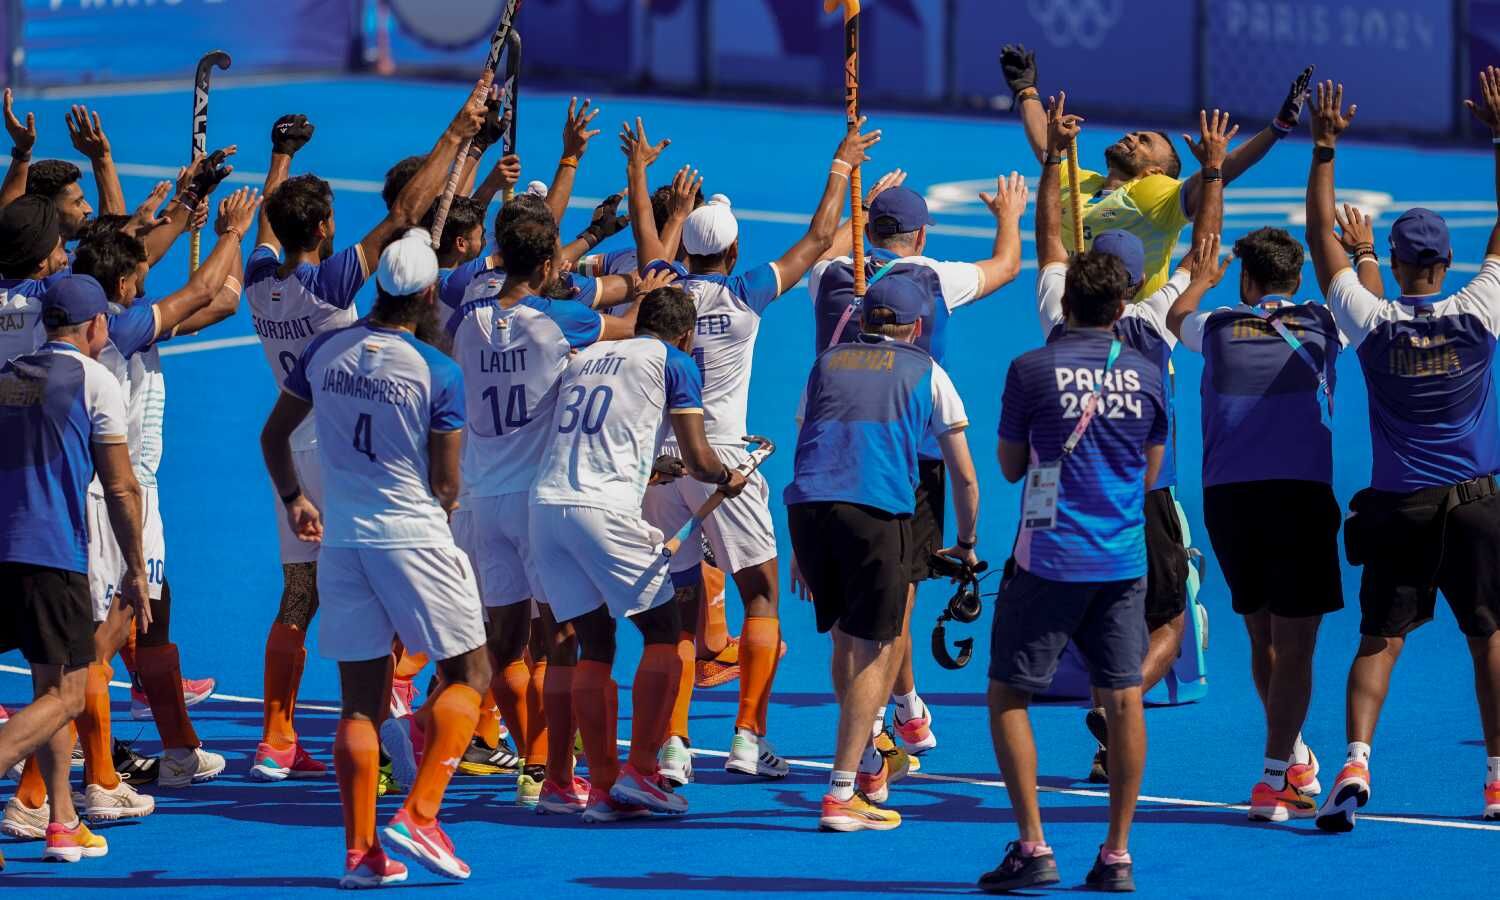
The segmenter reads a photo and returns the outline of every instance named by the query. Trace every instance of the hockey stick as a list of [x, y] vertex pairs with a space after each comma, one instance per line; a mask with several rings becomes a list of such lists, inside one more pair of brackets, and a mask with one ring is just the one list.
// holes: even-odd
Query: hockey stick
[[[212, 69], [228, 70], [231, 64], [231, 57], [224, 51], [216, 50], [204, 55], [197, 64], [194, 83], [193, 112], [190, 162], [206, 156], [206, 140], [208, 120], [208, 104]], [[200, 264], [200, 232], [194, 227], [190, 237], [190, 274], [198, 269]]]
[[[715, 511], [727, 496], [721, 491], [714, 491], [677, 533], [663, 545], [662, 555], [667, 558], [673, 556], [680, 548], [702, 525], [705, 519]], [[757, 435], [751, 435], [741, 438], [749, 445], [747, 449], [749, 453], [747, 460], [738, 467], [738, 471], [747, 478], [757, 470], [763, 462], [775, 452], [775, 444], [768, 438]]]
[[1070, 140], [1068, 160], [1068, 168], [1070, 183], [1069, 198], [1073, 230], [1074, 253], [1081, 254], [1085, 251], [1083, 221], [1083, 208], [1078, 159], [1078, 145], [1076, 136]]
[[[858, 59], [860, 0], [824, 0], [825, 12], [832, 12], [842, 7], [845, 25], [845, 97], [847, 126], [851, 135], [857, 132], [859, 119], [859, 63]], [[865, 212], [863, 205], [861, 168], [857, 166], [850, 172], [852, 259], [856, 304], [867, 292], [864, 246]]]
[[[502, 156], [509, 156], [515, 153], [517, 144], [519, 85], [522, 54], [521, 34], [513, 26], [507, 41], [505, 84], [503, 90], [502, 101], [505, 105], [502, 115], [503, 136], [502, 141]], [[504, 191], [503, 200], [507, 202], [515, 196], [515, 185], [510, 185]]]

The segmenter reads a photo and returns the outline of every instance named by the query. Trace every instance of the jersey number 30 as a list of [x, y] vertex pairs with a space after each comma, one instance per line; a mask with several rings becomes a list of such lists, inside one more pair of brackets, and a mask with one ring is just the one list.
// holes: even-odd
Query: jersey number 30
[[592, 391], [580, 385], [573, 385], [568, 392], [568, 401], [563, 409], [563, 417], [559, 425], [559, 434], [569, 434], [580, 427], [585, 435], [596, 435], [602, 429], [605, 417], [612, 399], [612, 388], [607, 385], [595, 386]]

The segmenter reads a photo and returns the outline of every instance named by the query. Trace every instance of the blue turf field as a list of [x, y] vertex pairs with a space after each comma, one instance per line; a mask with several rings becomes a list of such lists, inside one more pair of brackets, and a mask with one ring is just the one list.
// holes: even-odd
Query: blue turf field
[[[940, 670], [922, 648], [945, 592], [929, 584], [916, 617], [919, 689], [934, 708], [941, 746], [924, 759], [924, 774], [892, 790], [906, 824], [893, 834], [819, 835], [815, 818], [831, 752], [835, 712], [827, 672], [828, 646], [799, 600], [783, 598], [783, 631], [791, 649], [780, 670], [770, 731], [781, 752], [798, 762], [784, 784], [730, 782], [712, 755], [699, 756], [690, 814], [679, 820], [592, 829], [515, 809], [507, 779], [456, 778], [443, 819], [475, 876], [443, 896], [519, 891], [547, 897], [686, 892], [686, 896], [960, 894], [997, 861], [1014, 828], [992, 755], [984, 707], [988, 607], [973, 665], [957, 674]], [[40, 864], [40, 844], [3, 843], [8, 865], [0, 886], [100, 897], [92, 888], [199, 898], [332, 889], [342, 861], [339, 803], [333, 782], [255, 786], [242, 776], [259, 735], [262, 647], [281, 589], [274, 524], [277, 509], [262, 468], [256, 435], [275, 394], [244, 314], [210, 334], [172, 346], [163, 503], [175, 600], [173, 631], [189, 676], [215, 675], [224, 694], [193, 710], [204, 740], [231, 759], [219, 781], [179, 792], [157, 790], [158, 813], [138, 823], [100, 829], [112, 843], [109, 857], [64, 868]], [[1484, 760], [1467, 651], [1447, 612], [1414, 636], [1398, 669], [1372, 762], [1377, 781], [1370, 819], [1342, 838], [1303, 825], [1251, 825], [1239, 809], [1260, 769], [1262, 724], [1247, 665], [1247, 641], [1211, 559], [1203, 601], [1212, 609], [1209, 697], [1201, 704], [1149, 712], [1145, 792], [1132, 842], [1139, 885], [1153, 897], [1295, 892], [1329, 895], [1494, 896], [1500, 825], [1477, 820]], [[652, 136], [674, 139], [652, 182], [685, 162], [704, 169], [707, 191], [729, 193], [743, 219], [741, 259], [754, 263], [777, 255], [800, 235], [843, 127], [839, 112], [608, 97], [577, 186], [578, 197], [599, 197], [624, 187], [615, 133], [623, 116], [645, 115]], [[267, 162], [269, 125], [280, 113], [307, 112], [319, 131], [294, 168], [334, 178], [342, 247], [382, 214], [377, 188], [387, 166], [402, 155], [424, 152], [463, 97], [461, 85], [346, 81], [222, 85], [214, 90], [211, 144], [239, 143], [245, 180], [259, 184]], [[886, 134], [867, 173], [901, 165], [912, 173], [909, 184], [945, 201], [928, 252], [957, 260], [987, 256], [994, 225], [973, 195], [1000, 171], [1036, 169], [1016, 123], [883, 114], [866, 110]], [[993, 464], [1000, 387], [1009, 359], [1039, 344], [1031, 270], [1010, 287], [957, 317], [947, 364], [968, 404], [984, 497], [982, 552], [998, 565], [1014, 533], [1018, 497]], [[1432, 205], [1451, 219], [1457, 258], [1474, 271], [1495, 216], [1489, 154], [1350, 145], [1339, 156], [1339, 185], [1373, 206]], [[1046, 819], [1066, 886], [1079, 885], [1105, 829], [1105, 797], [1081, 782], [1093, 750], [1075, 706], [1036, 709]], [[768, 311], [761, 329], [749, 423], [785, 448], [765, 469], [778, 495], [790, 471], [794, 406], [813, 354], [806, 291], [793, 291]], [[187, 91], [103, 92], [97, 97], [132, 204], [184, 157], [180, 132]], [[1292, 139], [1230, 190], [1226, 241], [1260, 224], [1288, 225], [1299, 235], [1309, 144]], [[1343, 678], [1357, 638], [1356, 609], [1327, 618], [1317, 661], [1318, 683], [1305, 734], [1333, 776], [1343, 753]], [[1353, 356], [1345, 354], [1339, 380], [1335, 489], [1342, 500], [1367, 483], [1370, 456], [1362, 380]], [[1200, 534], [1198, 358], [1184, 350], [1176, 355], [1183, 503]], [[531, 93], [521, 107], [526, 178], [550, 179], [567, 97]], [[304, 680], [300, 730], [313, 753], [329, 761], [337, 693], [335, 667], [313, 655]], [[736, 695], [732, 686], [696, 694], [694, 743], [709, 754], [728, 748]], [[38, 155], [72, 155], [61, 123], [67, 97], [22, 99], [42, 124]], [[155, 749], [153, 726], [129, 720], [124, 691], [117, 692], [115, 734]], [[0, 703], [19, 706], [30, 693], [13, 654], [0, 681]], [[181, 248], [152, 275], [156, 293], [174, 289], [186, 262]], [[1116, 135], [1096, 110], [1083, 137], [1086, 160]], [[639, 642], [624, 628], [617, 678], [628, 684]], [[1265, 535], [1266, 565], [1294, 550]], [[587, 222], [581, 207], [563, 227], [570, 236]], [[1233, 303], [1235, 272], [1213, 299]], [[1357, 580], [1346, 570], [1346, 601], [1357, 604]], [[415, 871], [409, 886], [438, 881]]]

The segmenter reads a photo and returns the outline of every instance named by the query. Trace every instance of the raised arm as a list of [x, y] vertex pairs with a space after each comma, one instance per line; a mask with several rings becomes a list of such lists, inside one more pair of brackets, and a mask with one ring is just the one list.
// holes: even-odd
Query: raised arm
[[563, 128], [563, 151], [548, 194], [547, 204], [556, 222], [561, 224], [571, 199], [578, 166], [586, 151], [591, 138], [601, 133], [598, 129], [591, 130], [589, 126], [601, 111], [600, 107], [591, 107], [591, 100], [586, 99], [580, 107], [575, 96], [570, 101], [567, 118]]
[[1037, 86], [1037, 70], [1034, 52], [1019, 44], [1007, 44], [1002, 49], [1000, 61], [1006, 81], [1013, 94], [1014, 106], [1020, 116], [1029, 145], [1038, 162], [1043, 162], [1048, 144], [1048, 115], [1041, 102]]
[[659, 235], [663, 257], [670, 262], [676, 259], [680, 249], [682, 231], [688, 217], [695, 208], [702, 189], [703, 179], [697, 170], [684, 166], [674, 178], [671, 190], [669, 215]]
[[496, 196], [512, 188], [518, 183], [521, 173], [521, 161], [518, 155], [513, 154], [500, 158], [472, 195], [474, 199], [478, 201], [487, 209]]
[[12, 142], [11, 163], [0, 186], [0, 208], [3, 208], [24, 194], [30, 166], [31, 154], [37, 137], [34, 113], [26, 113], [24, 125], [14, 112], [12, 89], [6, 88], [3, 94], [3, 109], [6, 130]]
[[1071, 143], [1081, 131], [1082, 117], [1065, 113], [1066, 93], [1061, 91], [1046, 110], [1045, 153], [1042, 159], [1043, 167], [1038, 189], [1035, 218], [1036, 243], [1039, 269], [1054, 264], [1067, 262], [1068, 252], [1061, 238], [1061, 173], [1063, 157]]
[[1319, 288], [1326, 296], [1333, 276], [1348, 266], [1338, 239], [1334, 233], [1335, 203], [1334, 153], [1337, 140], [1349, 126], [1357, 111], [1357, 106], [1350, 106], [1346, 114], [1343, 110], [1343, 85], [1328, 81], [1319, 84], [1311, 122], [1314, 144], [1314, 151], [1306, 198], [1307, 240]]
[[622, 194], [616, 193], [607, 197], [597, 205], [592, 215], [589, 226], [571, 242], [563, 248], [563, 257], [570, 266], [595, 246], [623, 230], [629, 223], [630, 217], [617, 215], [618, 207], [622, 199]]
[[1372, 218], [1356, 207], [1346, 203], [1340, 208], [1335, 210], [1335, 220], [1338, 227], [1338, 239], [1345, 253], [1353, 262], [1360, 285], [1377, 297], [1384, 295], [1384, 286], [1377, 254], [1374, 248]]
[[[1477, 103], [1473, 100], [1466, 100], [1465, 104], [1480, 122], [1490, 128], [1494, 145], [1496, 192], [1497, 205], [1500, 205], [1500, 68], [1490, 66], [1480, 72], [1481, 102]], [[1492, 231], [1486, 250], [1486, 256], [1500, 255], [1500, 217]]]
[[866, 120], [861, 118], [855, 131], [845, 135], [834, 156], [834, 162], [829, 171], [824, 190], [807, 231], [802, 238], [782, 255], [775, 263], [781, 294], [798, 284], [833, 242], [841, 208], [848, 190], [849, 173], [868, 159], [868, 150], [882, 138], [879, 130], [867, 133], [862, 130]]
[[670, 139], [664, 139], [654, 144], [648, 139], [642, 118], [636, 117], [634, 129], [627, 123], [623, 125], [620, 135], [621, 149], [626, 158], [628, 212], [633, 235], [637, 249], [638, 264], [642, 269], [650, 262], [660, 259], [673, 260], [667, 256], [656, 227], [647, 178], [647, 170], [670, 144]]
[[157, 304], [159, 334], [194, 334], [229, 317], [237, 310], [242, 287], [236, 276], [242, 269], [242, 242], [262, 200], [255, 188], [242, 188], [232, 193], [221, 202], [215, 228], [219, 240], [205, 262], [193, 275], [185, 289], [164, 299]]
[[400, 232], [418, 224], [443, 190], [454, 159], [463, 143], [477, 132], [484, 119], [486, 103], [492, 89], [493, 72], [486, 71], [416, 172], [403, 188], [384, 219], [360, 241], [363, 257], [372, 267], [386, 244]]
[[84, 106], [75, 104], [65, 118], [73, 147], [90, 160], [98, 194], [98, 214], [127, 215], [128, 211], [111, 151], [111, 145], [102, 127], [101, 119], [97, 111], [91, 112]]
[[[852, 255], [854, 237], [850, 219], [846, 218], [836, 227], [834, 241], [822, 256], [822, 260], [832, 260]], [[903, 185], [908, 175], [905, 170], [898, 168], [885, 174], [867, 191], [863, 200], [863, 209], [868, 210], [876, 198], [885, 191]], [[861, 234], [860, 239], [865, 239]]]
[[997, 192], [993, 195], [980, 192], [979, 197], [997, 218], [997, 230], [991, 258], [975, 262], [982, 274], [982, 284], [975, 299], [990, 295], [1015, 279], [1021, 270], [1021, 249], [1020, 220], [1025, 211], [1029, 193], [1024, 176], [1012, 171], [1010, 175], [997, 178]]
[[1188, 287], [1177, 297], [1165, 316], [1168, 329], [1181, 341], [1184, 322], [1199, 309], [1203, 296], [1221, 281], [1233, 260], [1232, 255], [1219, 261], [1220, 235], [1216, 232], [1206, 234], [1198, 240], [1182, 264], [1191, 274]]
[[[274, 123], [271, 133], [272, 152], [269, 168], [261, 196], [268, 198], [288, 178], [292, 159], [313, 137], [315, 126], [303, 114], [289, 114], [281, 117]], [[281, 247], [262, 208], [257, 227], [256, 244], [270, 246], [280, 253]]]
[[[1308, 93], [1308, 87], [1315, 67], [1309, 65], [1294, 79], [1280, 109], [1272, 122], [1244, 144], [1229, 153], [1221, 168], [1222, 177], [1226, 184], [1234, 181], [1267, 155], [1277, 142], [1289, 134], [1298, 124]], [[1189, 178], [1183, 189], [1184, 209], [1189, 218], [1194, 218], [1201, 206], [1203, 181], [1201, 172]]]

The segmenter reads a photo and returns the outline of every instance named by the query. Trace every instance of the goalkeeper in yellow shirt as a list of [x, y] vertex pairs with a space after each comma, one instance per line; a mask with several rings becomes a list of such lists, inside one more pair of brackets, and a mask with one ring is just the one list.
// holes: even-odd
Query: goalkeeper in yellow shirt
[[[1145, 278], [1136, 299], [1148, 296], [1167, 283], [1171, 270], [1171, 255], [1182, 228], [1192, 221], [1198, 209], [1203, 179], [1220, 177], [1227, 185], [1267, 155], [1271, 148], [1298, 124], [1314, 67], [1309, 66], [1295, 79], [1274, 121], [1230, 153], [1220, 170], [1203, 170], [1182, 181], [1180, 159], [1166, 132], [1144, 130], [1127, 133], [1105, 150], [1106, 171], [1100, 172], [1079, 166], [1080, 186], [1086, 196], [1084, 208], [1084, 244], [1091, 247], [1093, 235], [1113, 230], [1129, 231], [1141, 240], [1145, 250]], [[1047, 114], [1038, 90], [1035, 54], [1020, 45], [1005, 45], [1000, 61], [1030, 144], [1039, 163], [1044, 160], [1047, 142]], [[1064, 215], [1061, 229], [1065, 247], [1074, 247], [1072, 218]], [[1072, 187], [1064, 167], [1063, 204], [1067, 208]], [[1193, 138], [1183, 135], [1190, 145]]]

